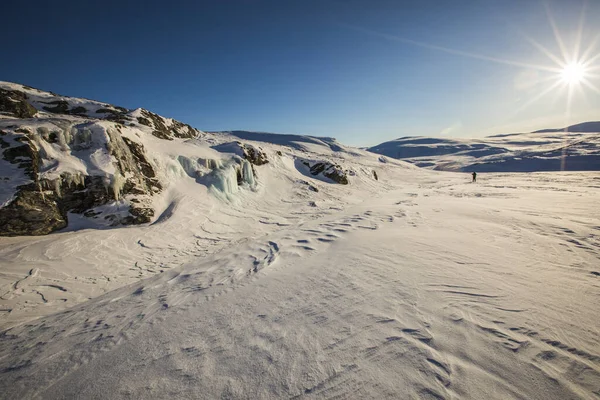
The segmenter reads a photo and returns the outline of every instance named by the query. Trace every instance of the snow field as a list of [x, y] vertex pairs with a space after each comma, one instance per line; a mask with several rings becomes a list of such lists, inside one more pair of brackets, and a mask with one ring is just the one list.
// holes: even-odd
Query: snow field
[[[15, 326], [4, 333], [0, 348], [5, 396], [142, 398], [279, 398], [283, 397], [330, 398], [594, 398], [600, 387], [600, 355], [598, 339], [598, 265], [600, 225], [592, 212], [598, 192], [598, 174], [482, 174], [478, 184], [470, 184], [465, 175], [398, 169], [381, 174], [399, 183], [384, 182], [377, 192], [358, 183], [352, 188], [319, 183], [322, 207], [300, 206], [308, 192], [288, 178], [275, 165], [257, 170], [265, 185], [281, 188], [272, 192], [265, 186], [224, 208], [220, 199], [207, 206], [205, 236], [228, 244], [203, 257], [191, 253], [182, 264], [59, 313]], [[156, 225], [126, 229], [128, 235], [159, 227], [164, 235], [141, 240], [138, 251], [168, 252], [170, 235], [194, 225], [188, 214], [192, 199], [180, 196], [170, 216]], [[349, 198], [346, 189], [362, 195], [352, 202], [325, 203], [327, 197]], [[122, 230], [94, 231], [115, 236]], [[106, 385], [114, 389], [107, 397]]]

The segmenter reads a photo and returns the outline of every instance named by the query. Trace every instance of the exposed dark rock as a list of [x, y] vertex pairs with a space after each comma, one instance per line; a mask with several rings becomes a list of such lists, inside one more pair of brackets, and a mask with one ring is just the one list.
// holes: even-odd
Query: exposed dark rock
[[[152, 166], [146, 158], [144, 148], [142, 144], [133, 141], [126, 137], [122, 137], [130, 152], [134, 162], [138, 169], [138, 171], [129, 171], [134, 173], [139, 171], [144, 178], [146, 186], [145, 191], [146, 192], [153, 190], [159, 191], [162, 187], [156, 176], [155, 172]], [[131, 168], [123, 166], [124, 170], [127, 171]]]
[[122, 124], [127, 124], [129, 121], [129, 117], [127, 114], [127, 110], [122, 107], [115, 107], [115, 109], [107, 108], [101, 108], [96, 111], [97, 114], [107, 114], [102, 118], [104, 119]]
[[11, 203], [4, 207], [0, 208], [0, 236], [39, 235], [44, 235], [67, 226], [67, 220], [57, 206], [53, 192], [43, 192], [36, 190], [35, 185], [32, 184], [28, 191], [23, 186]]
[[120, 112], [114, 109], [106, 108], [101, 108], [95, 111], [98, 114], [122, 114], [122, 112]]
[[81, 106], [77, 106], [69, 111], [70, 114], [77, 115], [86, 116], [87, 110], [85, 107]]
[[61, 175], [60, 182], [50, 181], [43, 181], [41, 185], [55, 191], [59, 188], [60, 195], [57, 199], [58, 206], [61, 212], [66, 216], [67, 212], [82, 213], [92, 208], [109, 203], [114, 200], [114, 194], [109, 192], [108, 186], [104, 177], [96, 176], [85, 176], [83, 185], [78, 185], [69, 181], [69, 175]]
[[18, 164], [18, 167], [23, 169], [26, 175], [33, 181], [37, 181], [37, 175], [39, 171], [39, 166], [40, 162], [38, 153], [28, 137], [22, 136], [17, 139], [17, 141], [26, 143], [25, 144], [18, 146], [6, 148], [3, 153], [3, 158], [13, 164]]
[[140, 124], [150, 127], [152, 127], [151, 122], [149, 119], [142, 117], [138, 117], [137, 119]]
[[126, 217], [122, 223], [126, 225], [137, 224], [149, 223], [154, 215], [154, 210], [150, 208], [143, 208], [131, 207], [130, 210], [130, 214], [132, 214], [132, 217]]
[[72, 115], [87, 116], [87, 111], [88, 111], [85, 107], [81, 106], [77, 106], [71, 109], [69, 108], [70, 106], [68, 102], [64, 100], [56, 100], [48, 102], [45, 103], [53, 106], [45, 106], [42, 108], [46, 111], [58, 114], [67, 114]]
[[266, 155], [261, 148], [248, 144], [236, 141], [236, 142], [223, 143], [212, 147], [220, 152], [233, 153], [245, 159], [249, 162], [254, 165], [263, 165], [269, 162]]
[[[152, 166], [147, 160], [143, 145], [120, 135], [117, 129], [107, 129], [109, 138], [107, 151], [116, 159], [116, 173], [113, 177], [72, 175], [67, 172], [52, 180], [39, 178], [40, 157], [44, 156], [32, 142], [32, 132], [26, 131], [14, 140], [23, 144], [12, 145], [3, 139], [1, 143], [3, 150], [2, 155], [5, 160], [18, 165], [33, 183], [19, 186], [11, 203], [0, 209], [0, 236], [29, 235], [47, 234], [67, 226], [67, 212], [90, 214], [96, 214], [92, 209], [115, 200], [121, 195], [133, 194], [150, 195], [161, 190], [161, 185]], [[130, 215], [124, 218], [117, 215], [106, 216], [115, 224], [137, 224], [150, 222], [155, 212], [139, 200], [129, 208]], [[48, 133], [47, 129], [41, 128], [37, 130], [40, 137], [50, 141], [57, 140], [58, 132]]]
[[173, 132], [176, 137], [183, 138], [193, 138], [197, 136], [197, 130], [193, 128], [189, 125], [183, 123], [179, 121], [173, 120], [172, 127]]
[[375, 180], [378, 180], [378, 176], [375, 170], [373, 170], [373, 176]]
[[24, 92], [0, 89], [0, 113], [6, 114], [18, 118], [32, 118], [37, 112], [37, 110], [27, 102], [27, 97]]
[[0, 224], [1, 228], [0, 236], [33, 235], [39, 235], [46, 234], [66, 226], [66, 217], [60, 210], [56, 202], [56, 195], [51, 191], [45, 191], [39, 186], [38, 175], [40, 161], [38, 153], [28, 137], [23, 136], [16, 139], [24, 144], [13, 147], [4, 147], [3, 158], [10, 163], [18, 165], [33, 182], [18, 187], [13, 200], [7, 205], [0, 209]]
[[49, 112], [63, 114], [68, 114], [69, 110], [69, 103], [63, 100], [56, 100], [54, 101], [46, 102], [46, 104], [54, 105], [53, 107], [45, 106], [44, 105], [43, 109]]
[[345, 185], [349, 183], [347, 176], [342, 167], [336, 164], [326, 161], [315, 162], [315, 163], [311, 165], [311, 162], [304, 160], [300, 161], [309, 168], [311, 175], [315, 176], [321, 174], [337, 183]]
[[164, 123], [163, 119], [158, 115], [146, 110], [142, 110], [142, 113], [146, 119], [150, 120], [152, 124], [153, 130], [152, 134], [157, 137], [162, 139], [171, 140], [173, 139], [170, 134], [170, 132]]
[[255, 165], [261, 165], [265, 164], [269, 162], [265, 153], [259, 148], [253, 146], [247, 145], [242, 145], [244, 152], [244, 157], [251, 163]]
[[173, 120], [172, 124], [170, 128], [166, 126], [164, 118], [156, 114], [142, 108], [141, 112], [144, 117], [138, 117], [137, 119], [139, 123], [153, 128], [152, 134], [157, 137], [162, 139], [171, 140], [175, 137], [180, 138], [192, 138], [197, 137], [198, 131], [186, 124]]

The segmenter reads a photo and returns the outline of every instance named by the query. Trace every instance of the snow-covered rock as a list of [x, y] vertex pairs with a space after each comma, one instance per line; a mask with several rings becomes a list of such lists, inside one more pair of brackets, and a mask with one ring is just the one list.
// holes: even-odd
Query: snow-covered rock
[[212, 147], [221, 152], [228, 153], [232, 153], [237, 155], [247, 160], [254, 165], [263, 165], [269, 162], [266, 154], [260, 147], [250, 144], [237, 141], [233, 142], [225, 143]]
[[[69, 213], [83, 214], [101, 225], [137, 224], [150, 222], [154, 216], [153, 196], [161, 191], [168, 180], [166, 176], [159, 177], [157, 171], [163, 167], [157, 161], [166, 155], [149, 154], [145, 146], [152, 136], [164, 141], [199, 138], [202, 132], [178, 121], [163, 117], [143, 109], [132, 110], [95, 101], [62, 96], [14, 83], [0, 82], [0, 214], [1, 236], [46, 234], [67, 227]], [[104, 207], [112, 203], [119, 207]]]
[[0, 88], [0, 115], [10, 116], [18, 118], [31, 118], [36, 114], [37, 110], [27, 102], [27, 97], [23, 92], [19, 91], [7, 90]]
[[[112, 122], [100, 121], [63, 124], [35, 121], [24, 124], [15, 124], [16, 120], [1, 120], [3, 152], [0, 167], [3, 176], [1, 196], [0, 222], [3, 226], [1, 235], [45, 234], [67, 226], [67, 212], [84, 213], [96, 207], [131, 196], [147, 197], [161, 190], [161, 183], [157, 180], [154, 169], [147, 159], [143, 145], [122, 135], [120, 126]], [[129, 224], [149, 222], [153, 214], [146, 202], [139, 201], [135, 203], [128, 201], [129, 213], [125, 218], [104, 217], [112, 224]]]
[[341, 166], [325, 160], [312, 160], [299, 158], [298, 160], [300, 164], [308, 168], [310, 175], [332, 181], [336, 183], [345, 185], [349, 183], [347, 173]]

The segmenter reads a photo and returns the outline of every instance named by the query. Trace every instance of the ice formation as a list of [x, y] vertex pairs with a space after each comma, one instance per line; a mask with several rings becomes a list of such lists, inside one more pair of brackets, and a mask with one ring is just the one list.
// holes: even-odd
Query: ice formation
[[242, 160], [242, 178], [243, 182], [247, 183], [250, 187], [254, 187], [255, 185], [255, 180], [253, 171], [252, 166], [247, 160]]
[[256, 187], [256, 181], [252, 167], [249, 162], [238, 157], [235, 157], [228, 160], [210, 159], [206, 161], [206, 165], [212, 167], [212, 171], [203, 178], [206, 179], [205, 184], [216, 194], [231, 200], [235, 194], [239, 191], [239, 186], [245, 185], [251, 188]]
[[214, 179], [211, 187], [215, 188], [224, 194], [228, 197], [238, 191], [237, 172], [238, 165], [234, 163], [228, 163], [222, 167], [214, 170], [212, 174]]
[[193, 178], [198, 178], [202, 173], [203, 169], [199, 163], [199, 160], [194, 160], [185, 156], [179, 155], [177, 158], [177, 160], [187, 175]]
[[119, 172], [115, 172], [110, 180], [110, 187], [112, 190], [113, 195], [115, 200], [119, 200], [120, 199], [122, 190], [126, 180]]

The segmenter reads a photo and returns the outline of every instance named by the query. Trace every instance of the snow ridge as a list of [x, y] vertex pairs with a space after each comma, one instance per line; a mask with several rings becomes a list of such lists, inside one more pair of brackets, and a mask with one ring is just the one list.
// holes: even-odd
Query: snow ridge
[[405, 137], [370, 147], [369, 151], [413, 163], [420, 167], [448, 171], [509, 172], [564, 171], [600, 171], [600, 133], [598, 133], [598, 122], [589, 122], [558, 130], [549, 129], [530, 133], [495, 135], [480, 139], [463, 139], [412, 137]]

